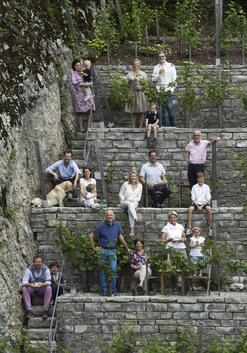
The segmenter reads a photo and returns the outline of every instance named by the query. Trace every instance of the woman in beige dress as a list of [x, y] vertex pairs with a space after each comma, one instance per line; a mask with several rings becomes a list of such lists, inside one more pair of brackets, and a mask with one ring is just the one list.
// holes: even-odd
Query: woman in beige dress
[[148, 111], [148, 103], [144, 93], [141, 90], [142, 87], [140, 83], [139, 78], [142, 79], [147, 80], [147, 74], [142, 71], [141, 70], [141, 62], [138, 58], [133, 61], [133, 71], [131, 71], [127, 74], [126, 78], [126, 82], [129, 86], [130, 89], [134, 96], [134, 105], [130, 107], [126, 105], [125, 113], [126, 112], [131, 113], [132, 117], [132, 127], [135, 128], [136, 124], [136, 119], [139, 114], [139, 128], [143, 128], [144, 113]]

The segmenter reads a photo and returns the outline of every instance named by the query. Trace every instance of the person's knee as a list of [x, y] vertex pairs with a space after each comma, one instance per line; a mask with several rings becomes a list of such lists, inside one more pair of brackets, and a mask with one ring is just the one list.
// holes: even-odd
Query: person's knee
[[189, 207], [188, 212], [190, 214], [192, 214], [194, 210], [194, 207]]

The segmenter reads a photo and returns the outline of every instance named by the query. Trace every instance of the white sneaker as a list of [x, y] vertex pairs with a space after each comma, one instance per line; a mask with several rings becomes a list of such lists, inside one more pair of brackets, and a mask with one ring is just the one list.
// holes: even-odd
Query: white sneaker
[[85, 103], [88, 99], [89, 101], [89, 95], [86, 95], [85, 99], [84, 100]]
[[213, 227], [209, 228], [209, 235], [212, 236], [213, 234], [213, 228], [211, 228]]
[[186, 232], [186, 236], [190, 235], [191, 233], [192, 235], [192, 231], [191, 228], [187, 228]]

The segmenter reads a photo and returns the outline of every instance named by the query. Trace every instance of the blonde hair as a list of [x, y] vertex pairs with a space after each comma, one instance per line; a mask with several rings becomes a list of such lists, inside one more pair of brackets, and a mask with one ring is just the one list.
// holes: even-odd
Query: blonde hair
[[178, 215], [176, 211], [174, 209], [172, 212], [171, 210], [168, 214], [168, 216], [169, 220], [171, 216], [174, 215], [175, 215], [177, 219], [178, 217]]
[[194, 231], [198, 230], [201, 234], [201, 228], [197, 226], [196, 226], [192, 228], [192, 233], [194, 233]]
[[90, 64], [91, 66], [91, 61], [89, 60], [84, 60], [83, 64], [85, 65], [86, 64]]
[[128, 176], [128, 183], [131, 184], [131, 174], [135, 174], [137, 177], [136, 184], [139, 184], [139, 176], [137, 172], [135, 171], [131, 171]]
[[136, 58], [136, 59], [133, 60], [132, 65], [133, 67], [134, 65], [134, 63], [137, 62], [139, 63], [139, 67], [141, 67], [141, 61], [140, 60]]
[[152, 102], [149, 103], [149, 108], [153, 106], [157, 107], [156, 103]]

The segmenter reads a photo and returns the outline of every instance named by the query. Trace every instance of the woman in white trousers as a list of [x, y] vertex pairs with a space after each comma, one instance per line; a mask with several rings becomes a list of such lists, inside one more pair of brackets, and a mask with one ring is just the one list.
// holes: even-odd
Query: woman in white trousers
[[135, 171], [131, 171], [133, 172], [130, 172], [128, 177], [128, 181], [123, 184], [121, 188], [119, 193], [120, 203], [120, 207], [127, 209], [129, 218], [130, 228], [130, 232], [129, 236], [132, 237], [134, 236], [134, 222], [138, 222], [136, 223], [139, 224], [143, 221], [137, 218], [136, 209], [141, 198], [142, 192], [142, 185], [139, 181], [138, 177], [138, 173]]

